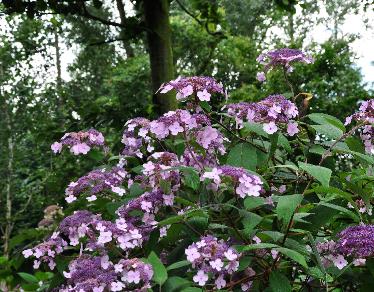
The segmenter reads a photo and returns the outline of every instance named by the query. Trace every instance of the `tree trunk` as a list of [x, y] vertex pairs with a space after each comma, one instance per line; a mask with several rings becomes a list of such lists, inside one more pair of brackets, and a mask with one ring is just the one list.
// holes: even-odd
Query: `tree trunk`
[[156, 93], [162, 83], [172, 80], [174, 77], [174, 72], [172, 48], [171, 43], [171, 30], [169, 20], [169, 0], [144, 0], [144, 9], [145, 21], [147, 29], [147, 33], [148, 47], [150, 59], [152, 82], [152, 88], [154, 93], [153, 98], [153, 105], [154, 103], [156, 113], [161, 114], [176, 109], [177, 105], [175, 95], [171, 91], [167, 94], [162, 94]]
[[12, 129], [9, 111], [6, 105], [6, 101], [4, 99], [5, 109], [5, 118], [6, 126], [8, 134], [8, 157], [7, 174], [6, 191], [5, 189], [6, 195], [6, 205], [5, 218], [6, 222], [4, 234], [4, 256], [8, 258], [9, 256], [9, 244], [11, 233], [13, 228], [12, 217], [12, 187], [11, 189], [12, 181], [13, 166], [14, 152], [14, 147], [12, 135]]
[[2, 91], [3, 73], [3, 68], [1, 63], [0, 66], [0, 98], [2, 98], [3, 106], [3, 110], [6, 130], [8, 137], [7, 141], [8, 147], [8, 159], [6, 175], [5, 198], [5, 227], [3, 231], [3, 253], [6, 258], [10, 257], [9, 256], [9, 244], [11, 233], [13, 228], [12, 217], [12, 180], [13, 168], [14, 150], [13, 133], [11, 117], [10, 114], [12, 113], [8, 107], [7, 102], [4, 96]]
[[61, 89], [62, 78], [61, 75], [61, 58], [59, 42], [58, 28], [56, 26], [54, 29], [54, 43], [56, 59], [56, 64], [57, 74], [56, 78], [57, 90], [60, 91]]
[[[130, 44], [129, 45], [129, 41], [125, 39], [125, 31], [124, 27], [122, 27], [120, 33], [120, 37], [122, 40], [123, 46], [126, 52], [126, 57], [129, 58], [134, 57], [135, 55], [134, 51]], [[117, 8], [120, 17], [121, 25], [123, 25], [124, 26], [126, 22], [126, 15], [125, 8], [123, 2], [123, 0], [116, 0]]]

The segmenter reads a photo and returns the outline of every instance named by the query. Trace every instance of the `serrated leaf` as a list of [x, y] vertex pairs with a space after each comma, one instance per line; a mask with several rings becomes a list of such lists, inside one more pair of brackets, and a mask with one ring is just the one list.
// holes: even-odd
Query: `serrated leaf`
[[149, 255], [148, 258], [149, 263], [152, 265], [154, 273], [153, 278], [154, 281], [161, 286], [167, 280], [168, 276], [167, 271], [165, 267], [161, 261], [158, 257], [155, 252], [152, 251]]
[[321, 125], [328, 124], [329, 124], [340, 129], [340, 130], [345, 131], [345, 127], [343, 123], [340, 120], [333, 116], [327, 114], [321, 113], [312, 113], [306, 116], [308, 117], [308, 118], [317, 123]]
[[249, 210], [254, 209], [265, 204], [266, 204], [266, 202], [264, 198], [260, 197], [255, 197], [249, 196], [251, 197], [247, 197], [244, 201], [244, 204], [245, 208]]
[[130, 192], [130, 196], [133, 197], [137, 197], [142, 194], [144, 193], [144, 191], [138, 183], [133, 183], [135, 184], [132, 184], [129, 190]]
[[296, 209], [302, 201], [303, 197], [301, 194], [297, 194], [293, 195], [279, 196], [278, 201], [277, 207], [276, 208], [276, 212], [279, 220], [282, 221], [284, 227], [286, 227], [288, 224], [292, 216]]
[[256, 149], [252, 146], [246, 143], [241, 143], [236, 145], [236, 146], [232, 148], [228, 155], [227, 161], [226, 163], [233, 166], [247, 168], [245, 169], [255, 170], [257, 165], [257, 158]]
[[204, 291], [200, 288], [193, 287], [189, 287], [184, 289], [180, 292], [202, 292]]
[[270, 243], [260, 243], [258, 244], [253, 244], [246, 246], [239, 246], [235, 247], [239, 252], [260, 249], [274, 248], [279, 247], [278, 245]]
[[337, 139], [341, 137], [344, 133], [341, 129], [338, 128], [328, 124], [324, 124], [326, 125], [311, 125], [312, 128], [316, 130], [317, 133], [322, 134], [331, 139]]
[[159, 226], [161, 227], [167, 225], [178, 223], [182, 221], [183, 221], [183, 216], [181, 215], [174, 215], [176, 216], [172, 216], [165, 219], [159, 222], [158, 225]]
[[244, 129], [250, 132], [256, 133], [256, 134], [264, 137], [268, 137], [269, 135], [263, 130], [263, 126], [262, 124], [254, 123], [247, 123], [247, 122], [242, 125], [244, 125]]
[[193, 190], [197, 190], [199, 188], [200, 182], [200, 178], [196, 170], [189, 168], [183, 168], [182, 171], [184, 175], [184, 181], [185, 185], [193, 189]]
[[165, 283], [163, 288], [162, 291], [167, 292], [178, 292], [185, 288], [187, 288], [189, 285], [190, 287], [192, 283], [186, 279], [176, 276], [175, 276], [168, 278], [168, 279]]
[[292, 291], [292, 289], [289, 281], [286, 276], [282, 274], [277, 271], [272, 271], [270, 275], [269, 280], [270, 287], [272, 290], [272, 292], [288, 292]]
[[30, 283], [38, 283], [39, 281], [35, 276], [27, 273], [21, 272], [19, 272], [18, 275], [27, 282]]
[[251, 233], [254, 228], [255, 227], [261, 222], [263, 218], [255, 213], [247, 212], [245, 216], [242, 221], [243, 223], [244, 229], [247, 234]]
[[310, 175], [317, 180], [324, 186], [329, 186], [329, 184], [332, 172], [330, 169], [320, 166], [310, 164], [301, 162], [299, 162], [299, 167], [305, 171]]
[[173, 270], [176, 269], [187, 266], [191, 264], [189, 261], [185, 260], [181, 261], [180, 261], [172, 264], [167, 267], [167, 271]]
[[304, 256], [297, 252], [293, 250], [286, 248], [282, 247], [278, 247], [274, 249], [280, 252], [299, 264], [304, 267], [307, 268], [307, 264]]
[[332, 204], [325, 202], [320, 202], [319, 205], [327, 207], [333, 209], [337, 210], [347, 215], [357, 222], [361, 221], [360, 220], [360, 218], [353, 212], [343, 207], [333, 204]]

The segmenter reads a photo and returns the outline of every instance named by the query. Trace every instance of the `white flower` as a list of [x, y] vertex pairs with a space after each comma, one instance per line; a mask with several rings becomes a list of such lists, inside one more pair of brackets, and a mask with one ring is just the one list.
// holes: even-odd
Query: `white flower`
[[200, 257], [200, 253], [198, 252], [197, 248], [193, 247], [191, 247], [185, 250], [185, 254], [187, 255], [187, 260], [191, 262], [191, 263], [193, 262]]
[[33, 253], [32, 249], [27, 249], [22, 252], [22, 253], [25, 258], [27, 258], [33, 255]]
[[194, 282], [199, 284], [200, 286], [204, 286], [205, 284], [208, 280], [208, 275], [203, 272], [205, 271], [200, 270], [193, 278], [193, 280]]
[[273, 133], [277, 132], [278, 128], [274, 122], [269, 122], [271, 123], [267, 123], [263, 125], [263, 128], [265, 132], [269, 134], [273, 134]]
[[77, 199], [74, 195], [69, 195], [69, 196], [64, 199], [68, 202], [67, 203], [71, 204], [69, 203], [71, 203]]
[[112, 187], [111, 190], [116, 193], [120, 196], [122, 197], [125, 193], [126, 192], [125, 189], [118, 187]]
[[224, 253], [225, 257], [230, 261], [238, 259], [237, 258], [237, 254], [232, 251], [234, 250], [230, 249], [225, 252]]
[[200, 101], [210, 101], [211, 94], [205, 89], [202, 91], [198, 91], [197, 93], [197, 97], [198, 97]]
[[217, 271], [221, 271], [222, 268], [224, 264], [221, 259], [217, 259], [213, 261], [211, 261], [209, 262], [211, 267], [217, 270]]
[[86, 198], [88, 202], [91, 202], [97, 200], [97, 197], [95, 195], [91, 195], [93, 196], [90, 196]]
[[339, 256], [332, 256], [331, 259], [335, 266], [340, 270], [344, 268], [348, 263], [342, 255], [337, 255]]
[[226, 282], [221, 274], [216, 280], [215, 283], [218, 289], [224, 288], [226, 286]]

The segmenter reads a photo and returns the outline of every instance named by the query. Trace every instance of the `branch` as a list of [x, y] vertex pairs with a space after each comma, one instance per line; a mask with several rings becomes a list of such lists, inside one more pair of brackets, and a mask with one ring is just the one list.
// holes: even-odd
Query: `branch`
[[208, 23], [206, 21], [205, 23], [203, 22], [196, 16], [192, 13], [178, 0], [176, 0], [176, 1], [182, 10], [191, 17], [200, 25], [204, 27], [207, 33], [213, 36], [224, 36], [224, 33], [219, 31], [218, 32], [214, 32], [210, 31], [208, 27]]
[[107, 44], [119, 41], [124, 41], [124, 39], [122, 38], [115, 38], [113, 39], [106, 40], [90, 43], [89, 42], [88, 46], [93, 46]]
[[103, 24], [112, 26], [124, 28], [125, 26], [123, 24], [119, 23], [104, 19], [101, 18], [96, 16], [89, 13], [86, 6], [85, 7], [85, 3], [82, 4], [84, 5], [82, 5], [84, 13], [81, 15], [88, 18], [99, 22]]

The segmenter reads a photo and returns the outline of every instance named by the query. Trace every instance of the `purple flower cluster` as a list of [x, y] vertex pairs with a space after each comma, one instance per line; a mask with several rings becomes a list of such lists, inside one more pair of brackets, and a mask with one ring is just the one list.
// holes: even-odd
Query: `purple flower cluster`
[[211, 167], [212, 168], [217, 166], [218, 164], [218, 160], [216, 156], [213, 153], [209, 152], [204, 155], [197, 153], [193, 150], [189, 151], [191, 150], [186, 149], [182, 157], [181, 158], [181, 164], [187, 166], [193, 167], [197, 169], [199, 169], [200, 165], [203, 165], [207, 167]]
[[62, 253], [65, 248], [68, 244], [65, 240], [60, 237], [58, 232], [54, 232], [50, 238], [31, 249], [27, 249], [22, 252], [25, 258], [27, 258], [31, 256], [35, 257], [33, 268], [37, 270], [42, 262], [47, 264], [52, 271], [56, 265], [55, 258], [58, 254]]
[[93, 147], [102, 148], [106, 151], [106, 148], [104, 142], [104, 137], [102, 133], [94, 129], [91, 129], [87, 131], [74, 132], [66, 133], [60, 140], [60, 142], [54, 142], [51, 146], [52, 151], [55, 153], [61, 153], [63, 146], [67, 146], [74, 155], [87, 154]]
[[365, 151], [370, 154], [374, 154], [374, 128], [372, 124], [374, 123], [374, 99], [362, 102], [361, 107], [360, 105], [359, 111], [350, 116], [346, 117], [345, 125], [351, 124], [353, 120], [359, 123], [366, 124], [362, 126], [362, 131], [360, 135], [361, 139], [363, 142], [365, 147]]
[[170, 111], [159, 118], [160, 119], [155, 120], [150, 123], [150, 132], [155, 135], [157, 139], [164, 139], [170, 135], [176, 136], [180, 133], [186, 132], [194, 129], [201, 128], [201, 125], [210, 125], [210, 121], [205, 115], [201, 114], [192, 114], [186, 110], [177, 110], [175, 111]]
[[183, 100], [195, 93], [198, 100], [203, 101], [210, 101], [211, 96], [213, 93], [217, 93], [224, 94], [223, 88], [222, 84], [218, 83], [215, 79], [211, 77], [199, 76], [193, 77], [186, 77], [184, 78], [180, 77], [165, 84], [160, 87], [160, 93], [166, 93], [173, 89], [177, 92], [176, 98], [179, 100]]
[[[125, 205], [119, 208], [116, 212], [120, 218], [126, 225], [130, 225], [137, 228], [136, 230], [142, 240], [147, 240], [151, 232], [151, 231], [155, 229], [157, 225], [157, 221], [155, 221], [155, 216], [159, 209], [167, 200], [161, 191], [155, 191], [151, 192], [146, 192], [137, 198], [131, 200]], [[140, 216], [133, 215], [137, 212], [143, 215]]]
[[[135, 225], [139, 223], [134, 216], [127, 214], [126, 218], [119, 218], [114, 223], [110, 221], [104, 220], [98, 215], [93, 214], [88, 211], [78, 211], [67, 217], [61, 222], [57, 230], [51, 238], [32, 249], [23, 250], [23, 255], [26, 257], [35, 256], [34, 268], [38, 268], [41, 262], [46, 262], [52, 270], [55, 265], [54, 259], [56, 255], [62, 253], [69, 245], [74, 247], [80, 244], [82, 249], [90, 251], [98, 250], [103, 251], [107, 243], [113, 243], [124, 251], [128, 251], [142, 245], [144, 239], [146, 239], [150, 232], [155, 226], [156, 222], [143, 222], [138, 229]], [[131, 205], [125, 210], [135, 210]]]
[[[372, 215], [372, 207], [365, 204], [364, 200], [360, 199], [357, 199], [355, 202], [356, 205], [359, 212], [363, 214], [366, 213], [369, 215]], [[352, 209], [354, 209], [354, 206], [349, 202], [347, 206]]]
[[342, 254], [339, 254], [339, 251], [337, 250], [337, 246], [336, 242], [332, 241], [325, 241], [323, 242], [319, 242], [316, 247], [317, 247], [317, 250], [320, 255], [322, 259], [322, 264], [326, 267], [333, 265], [337, 267], [337, 268], [341, 270], [342, 269], [349, 264]]
[[137, 118], [129, 120], [126, 124], [121, 141], [125, 146], [121, 153], [125, 156], [136, 156], [141, 158], [147, 153], [151, 153], [154, 149], [152, 142], [154, 142], [149, 135], [149, 126], [150, 120], [143, 118]]
[[69, 263], [69, 271], [64, 272], [64, 276], [67, 280], [67, 287], [62, 287], [59, 291], [63, 292], [78, 291], [86, 291], [103, 292], [106, 288], [110, 288], [112, 284], [116, 282], [117, 276], [113, 266], [105, 265], [105, 257], [83, 255]]
[[256, 60], [261, 64], [264, 65], [264, 71], [257, 74], [257, 79], [261, 82], [266, 81], [266, 73], [273, 68], [280, 67], [284, 68], [288, 73], [293, 71], [292, 63], [299, 62], [309, 64], [313, 63], [314, 59], [303, 52], [301, 50], [284, 48], [271, 51], [260, 54]]
[[358, 266], [366, 265], [366, 258], [374, 256], [374, 225], [358, 225], [356, 226], [351, 226], [340, 232], [337, 236], [338, 240], [336, 241], [328, 241], [317, 243], [317, 249], [322, 257], [324, 265], [327, 266], [334, 264], [337, 268], [342, 269], [348, 265], [346, 258], [350, 257], [353, 261], [353, 265]]
[[243, 121], [247, 121], [251, 123], [261, 123], [265, 132], [272, 134], [278, 131], [279, 124], [287, 124], [287, 133], [292, 136], [299, 132], [299, 130], [296, 122], [291, 120], [298, 116], [298, 110], [295, 104], [287, 99], [282, 95], [271, 95], [263, 100], [255, 103], [251, 103], [243, 102], [235, 104], [230, 104], [226, 106], [227, 112], [230, 116], [235, 117], [237, 127], [239, 128], [243, 127]]
[[174, 168], [182, 165], [178, 158], [178, 156], [173, 153], [167, 152], [156, 152], [149, 157], [149, 161], [143, 164], [143, 175], [136, 178], [136, 180], [139, 180], [143, 187], [151, 187], [153, 191], [157, 190], [162, 191], [162, 184], [166, 182], [170, 183], [170, 194], [164, 194], [165, 201], [165, 205], [172, 206], [175, 192], [179, 190], [181, 181], [180, 173], [178, 169]]
[[125, 192], [120, 186], [128, 176], [127, 172], [123, 168], [115, 167], [109, 170], [103, 169], [94, 170], [90, 172], [86, 175], [80, 178], [75, 182], [71, 182], [65, 191], [66, 197], [66, 202], [70, 203], [76, 200], [78, 195], [87, 192], [91, 196], [85, 197], [89, 202], [94, 201], [97, 199], [96, 195], [105, 191], [110, 190], [122, 197]]
[[116, 265], [112, 263], [107, 255], [101, 256], [93, 256], [83, 255], [69, 263], [69, 270], [63, 274], [67, 280], [67, 286], [62, 287], [59, 291], [63, 292], [78, 291], [91, 291], [95, 292], [112, 291], [129, 291], [144, 292], [151, 287], [150, 282], [153, 275], [153, 270], [151, 265], [147, 264], [136, 258], [120, 260]]
[[202, 287], [209, 281], [209, 276], [213, 280], [217, 289], [223, 289], [226, 285], [226, 280], [227, 276], [232, 274], [239, 269], [239, 254], [234, 248], [230, 247], [226, 241], [218, 239], [210, 235], [202, 237], [199, 241], [192, 244], [185, 250], [188, 262], [192, 263], [192, 267], [198, 271], [192, 280]]
[[343, 255], [347, 256], [351, 256], [354, 258], [361, 258], [372, 257], [374, 254], [374, 225], [358, 225], [356, 226], [351, 226], [345, 229], [338, 234], [337, 250]]
[[223, 135], [216, 129], [212, 127], [209, 118], [204, 114], [192, 114], [186, 110], [177, 110], [168, 112], [158, 119], [150, 123], [150, 132], [158, 139], [164, 139], [171, 135], [175, 136], [183, 132], [187, 139], [191, 139], [196, 138], [196, 142], [209, 152], [213, 152], [217, 149], [221, 154], [225, 154], [225, 148], [223, 144]]
[[236, 193], [242, 198], [249, 196], [259, 196], [263, 190], [262, 184], [264, 184], [259, 177], [251, 174], [246, 170], [244, 168], [225, 165], [214, 168], [210, 171], [206, 172], [202, 175], [201, 180], [208, 179], [214, 180], [211, 187], [216, 190], [217, 190], [221, 183], [222, 177], [230, 177], [234, 183]]

